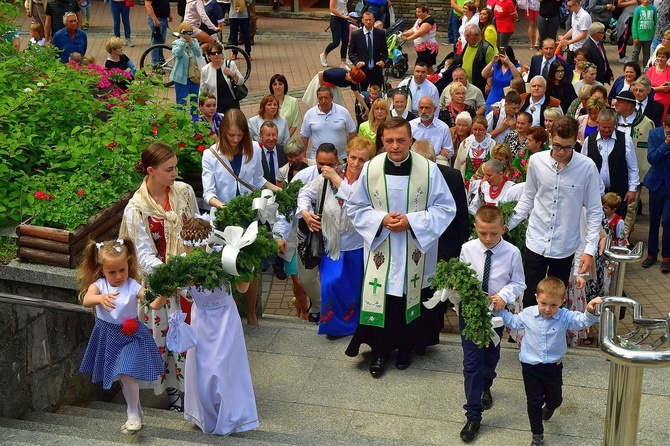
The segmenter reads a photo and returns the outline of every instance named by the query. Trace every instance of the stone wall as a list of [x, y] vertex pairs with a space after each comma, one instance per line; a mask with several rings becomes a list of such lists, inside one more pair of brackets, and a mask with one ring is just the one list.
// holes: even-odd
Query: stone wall
[[[84, 314], [0, 303], [0, 412], [0, 417], [18, 418], [30, 411], [52, 410], [61, 405], [89, 401], [95, 396], [96, 388], [90, 381], [90, 376], [79, 374], [78, 369], [94, 323], [94, 317]], [[15, 262], [9, 266], [0, 266], [0, 292], [77, 304], [77, 295], [72, 278], [72, 270], [40, 266], [34, 269], [25, 269]], [[45, 274], [44, 269], [62, 271], [61, 277], [55, 277]], [[30, 279], [41, 283], [27, 283]]]
[[395, 0], [392, 2], [397, 19], [398, 18], [402, 18], [406, 19], [406, 29], [410, 28], [416, 20], [415, 10], [418, 3], [424, 3], [428, 6], [429, 12], [436, 22], [438, 32], [447, 32], [448, 22], [449, 16], [451, 9], [449, 0], [430, 0], [422, 2], [418, 1]]

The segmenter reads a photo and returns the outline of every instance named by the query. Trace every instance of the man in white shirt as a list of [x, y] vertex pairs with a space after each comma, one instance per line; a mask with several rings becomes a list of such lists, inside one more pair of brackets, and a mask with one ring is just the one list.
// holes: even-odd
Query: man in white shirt
[[554, 121], [553, 132], [554, 139], [551, 150], [534, 154], [530, 164], [523, 193], [508, 224], [509, 231], [530, 215], [526, 235], [526, 249], [524, 263], [524, 270], [527, 286], [523, 302], [524, 308], [535, 305], [536, 299], [534, 293], [539, 282], [547, 275], [559, 278], [567, 285], [570, 275], [575, 252], [582, 244], [579, 216], [586, 207], [586, 246], [579, 262], [578, 273], [584, 273], [590, 270], [598, 247], [600, 225], [603, 214], [599, 190], [599, 174], [595, 163], [587, 157], [573, 150], [577, 140], [578, 124], [574, 118], [562, 116]]
[[317, 89], [317, 96], [318, 104], [307, 111], [305, 114], [300, 132], [301, 140], [306, 148], [308, 146], [308, 142], [311, 138], [311, 150], [309, 158], [314, 158], [318, 147], [324, 143], [330, 143], [334, 144], [338, 151], [338, 155], [340, 159], [346, 159], [346, 148], [348, 141], [357, 134], [356, 124], [347, 109], [339, 105], [333, 103], [333, 94], [331, 89], [326, 86], [322, 86]]
[[[486, 101], [481, 90], [472, 83], [468, 82], [467, 73], [463, 68], [459, 67], [452, 71], [452, 82], [461, 82], [466, 88], [466, 94], [465, 103], [471, 106], [475, 109], [477, 114], [483, 116], [486, 110]], [[451, 103], [450, 84], [444, 88], [444, 89], [440, 97], [440, 107], [445, 108], [447, 104]]]
[[407, 78], [400, 82], [398, 88], [405, 88], [409, 97], [410, 111], [414, 112], [418, 112], [419, 100], [423, 97], [428, 96], [433, 98], [435, 104], [439, 104], [439, 93], [434, 84], [426, 80], [428, 73], [428, 66], [423, 62], [417, 62], [414, 68], [413, 76]]
[[576, 50], [581, 48], [588, 37], [588, 31], [592, 21], [588, 12], [584, 9], [581, 6], [580, 0], [568, 0], [567, 5], [568, 9], [572, 12], [571, 21], [572, 25], [570, 29], [567, 30], [565, 34], [559, 37], [560, 44], [564, 47], [568, 47], [569, 51], [566, 59], [569, 64], [572, 64], [574, 59], [574, 53]]
[[605, 109], [600, 112], [597, 119], [598, 127], [598, 132], [592, 134], [585, 140], [581, 153], [592, 159], [595, 163], [605, 187], [605, 192], [614, 192], [622, 198], [622, 204], [616, 213], [625, 218], [627, 206], [635, 201], [636, 191], [639, 184], [639, 174], [637, 160], [632, 139], [624, 131], [616, 130], [617, 124], [617, 118], [615, 112], [609, 109]]
[[410, 122], [412, 132], [412, 136], [415, 140], [426, 139], [430, 141], [433, 145], [437, 156], [444, 157], [443, 162], [447, 162], [453, 156], [454, 152], [453, 144], [449, 127], [443, 122], [435, 117], [435, 112], [437, 108], [431, 97], [423, 97], [419, 102], [419, 117]]

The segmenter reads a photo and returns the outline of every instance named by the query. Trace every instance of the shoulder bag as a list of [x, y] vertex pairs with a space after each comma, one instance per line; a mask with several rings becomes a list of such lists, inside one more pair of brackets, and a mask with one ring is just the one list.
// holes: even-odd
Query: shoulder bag
[[237, 182], [243, 186], [251, 191], [255, 190], [256, 188], [250, 185], [244, 181], [236, 174], [234, 172], [229, 165], [225, 163], [225, 162], [217, 152], [217, 151], [210, 147], [210, 150], [215, 156], [227, 171], [234, 177]]
[[[248, 87], [244, 84], [238, 84], [229, 76], [232, 92], [236, 101], [240, 101], [247, 97], [248, 93]], [[228, 59], [226, 62], [226, 67], [230, 69], [230, 62]]]
[[[306, 269], [313, 269], [320, 264], [325, 248], [324, 240], [322, 231], [313, 232], [309, 230], [305, 221], [301, 218], [299, 221], [299, 229], [297, 251]], [[323, 188], [320, 199], [316, 204], [316, 214], [321, 216], [323, 209], [323, 204], [325, 200], [325, 196], [328, 186], [328, 180], [324, 180]]]

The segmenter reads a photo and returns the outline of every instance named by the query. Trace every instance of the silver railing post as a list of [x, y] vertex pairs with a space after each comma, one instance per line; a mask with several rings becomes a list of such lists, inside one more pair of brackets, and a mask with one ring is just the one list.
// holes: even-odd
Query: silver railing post
[[[632, 299], [621, 297], [606, 297], [600, 309], [600, 324], [599, 343], [608, 360], [611, 361], [603, 446], [636, 446], [644, 367], [652, 368], [670, 366], [670, 315], [664, 319], [643, 319], [642, 306]], [[619, 312], [621, 307], [632, 309], [634, 331], [619, 336], [616, 331]]]
[[[624, 296], [624, 283], [627, 264], [640, 261], [643, 256], [643, 243], [639, 241], [631, 251], [628, 247], [611, 246], [611, 236], [608, 236], [605, 243], [604, 254], [612, 263], [611, 269], [612, 275], [609, 289], [603, 289], [604, 295], [615, 296]], [[614, 333], [616, 331], [617, 326], [615, 321]], [[625, 313], [620, 313], [622, 318]]]

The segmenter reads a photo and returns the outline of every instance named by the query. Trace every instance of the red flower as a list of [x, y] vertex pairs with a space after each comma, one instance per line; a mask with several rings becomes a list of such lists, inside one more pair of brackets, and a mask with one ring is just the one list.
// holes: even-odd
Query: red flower
[[161, 355], [165, 353], [166, 347], [164, 346], [158, 346], [158, 350]]
[[39, 200], [51, 200], [54, 198], [53, 195], [48, 194], [42, 191], [38, 191], [34, 193], [34, 197]]
[[197, 140], [201, 140], [205, 137], [201, 134], [195, 134], [194, 138]]
[[81, 189], [77, 191], [77, 195], [79, 196], [83, 196], [85, 194], [85, 190], [83, 189]]
[[154, 319], [154, 323], [159, 324], [161, 320], [159, 316], [155, 316]]
[[114, 142], [110, 142], [106, 147], [108, 149], [113, 149], [119, 146], [119, 143], [116, 141], [112, 141]]
[[139, 327], [139, 325], [136, 319], [134, 318], [129, 318], [124, 321], [124, 322], [121, 329], [121, 332], [127, 336], [130, 336], [136, 332]]
[[206, 148], [205, 146], [201, 144], [202, 145], [198, 145], [197, 149], [200, 153], [204, 152]]
[[152, 126], [152, 132], [155, 134], [157, 134], [158, 130], [158, 127], [154, 126], [153, 128]]
[[178, 147], [183, 148], [187, 147], [185, 146], [187, 145], [183, 142], [180, 142], [178, 145]]
[[145, 323], [149, 321], [149, 316], [145, 314], [144, 317], [144, 321]]

